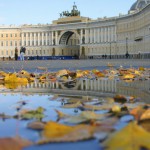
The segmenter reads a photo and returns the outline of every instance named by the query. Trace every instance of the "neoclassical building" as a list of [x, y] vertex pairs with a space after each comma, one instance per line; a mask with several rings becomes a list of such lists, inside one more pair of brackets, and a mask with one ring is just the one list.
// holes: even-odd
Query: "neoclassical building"
[[17, 47], [19, 52], [21, 46], [26, 47], [26, 57], [37, 56], [42, 56], [42, 58], [51, 59], [60, 56], [60, 57], [67, 56], [77, 56], [82, 59], [93, 58], [102, 58], [105, 56], [108, 58], [125, 58], [128, 54], [129, 58], [150, 58], [150, 0], [137, 0], [131, 7], [127, 15], [120, 15], [116, 17], [106, 18], [108, 17], [100, 18], [94, 20], [90, 18], [86, 17], [82, 17], [75, 4], [73, 6], [72, 12], [65, 11], [60, 13], [60, 17], [58, 20], [54, 20], [52, 24], [47, 24], [29, 25], [25, 24], [20, 26], [0, 26], [0, 57], [14, 57], [15, 48]]

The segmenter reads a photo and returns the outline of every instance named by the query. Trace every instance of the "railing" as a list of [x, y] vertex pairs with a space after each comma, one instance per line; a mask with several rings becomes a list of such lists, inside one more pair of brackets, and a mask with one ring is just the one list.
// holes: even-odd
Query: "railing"
[[26, 88], [43, 88], [56, 89], [71, 90], [88, 91], [99, 91], [104, 92], [115, 93], [116, 91], [116, 85], [117, 81], [116, 80], [100, 79], [95, 80], [85, 79], [86, 80], [82, 79], [78, 81], [73, 83], [72, 81], [64, 82], [65, 83], [59, 82], [55, 82], [39, 83], [33, 83], [27, 84]]

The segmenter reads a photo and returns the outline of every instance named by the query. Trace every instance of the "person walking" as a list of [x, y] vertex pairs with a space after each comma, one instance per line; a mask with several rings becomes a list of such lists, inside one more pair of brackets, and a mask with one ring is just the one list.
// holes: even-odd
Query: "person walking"
[[24, 56], [26, 49], [25, 47], [21, 47], [20, 52], [20, 60], [23, 61], [24, 61]]
[[17, 62], [18, 58], [18, 50], [16, 46], [15, 51], [15, 59]]

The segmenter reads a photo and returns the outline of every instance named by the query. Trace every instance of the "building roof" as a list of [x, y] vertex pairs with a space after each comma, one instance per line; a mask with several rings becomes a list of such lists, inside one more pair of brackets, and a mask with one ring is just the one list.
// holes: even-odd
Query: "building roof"
[[130, 12], [132, 12], [137, 11], [142, 9], [147, 5], [150, 3], [150, 0], [137, 0], [131, 7], [129, 11]]

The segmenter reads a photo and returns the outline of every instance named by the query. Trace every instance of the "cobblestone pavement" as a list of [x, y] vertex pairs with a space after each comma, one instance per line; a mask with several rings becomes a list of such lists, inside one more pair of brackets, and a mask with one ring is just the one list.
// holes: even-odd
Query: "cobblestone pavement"
[[122, 66], [127, 67], [133, 66], [134, 67], [144, 66], [145, 67], [150, 68], [150, 60], [148, 59], [111, 59], [91, 59], [87, 60], [41, 60], [23, 61], [0, 61], [0, 70], [7, 71], [12, 71], [10, 72], [17, 71], [23, 69], [34, 72], [38, 70], [38, 67], [44, 67], [48, 69], [49, 71], [53, 71], [63, 69], [68, 69], [72, 70], [81, 69], [95, 69], [93, 68], [99, 69], [103, 69], [108, 68], [107, 64], [112, 64], [113, 66], [118, 67]]

